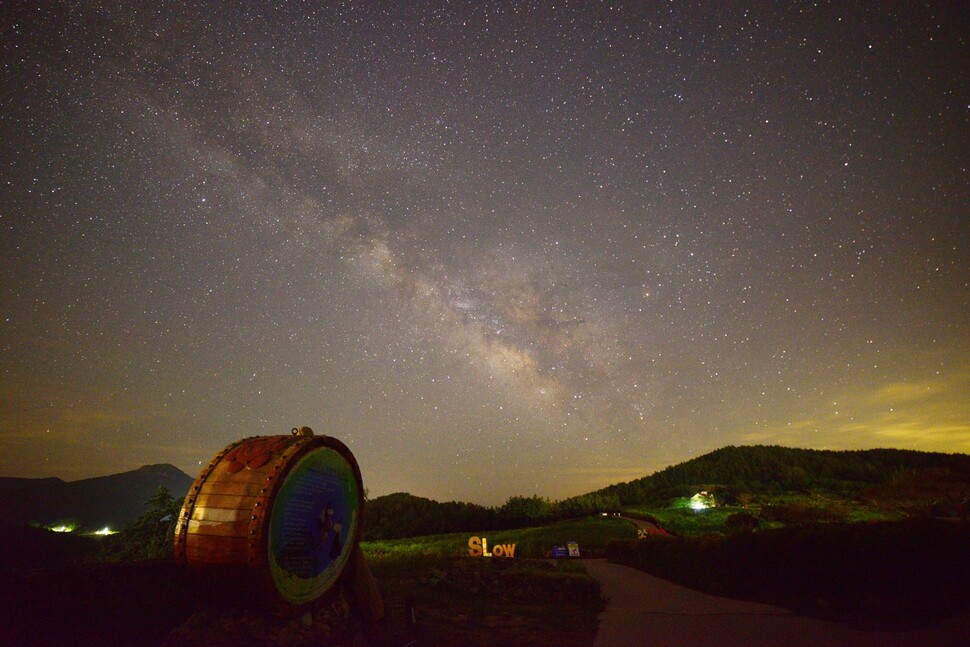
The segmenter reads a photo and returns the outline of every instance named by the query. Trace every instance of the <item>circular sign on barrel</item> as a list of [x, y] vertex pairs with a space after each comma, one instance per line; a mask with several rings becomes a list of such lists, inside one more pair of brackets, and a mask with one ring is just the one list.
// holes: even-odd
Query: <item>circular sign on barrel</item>
[[301, 604], [311, 601], [330, 588], [344, 567], [357, 537], [360, 493], [354, 468], [342, 454], [329, 447], [323, 447], [308, 452], [291, 468], [275, 498], [271, 516], [268, 540], [269, 569], [278, 593], [290, 603]]
[[176, 529], [175, 544], [176, 559], [180, 564], [243, 575], [269, 593], [274, 601], [290, 608], [309, 605], [329, 590], [338, 580], [358, 542], [363, 505], [363, 489], [359, 468], [350, 450], [335, 438], [314, 435], [306, 426], [287, 436], [254, 437], [233, 443], [220, 452], [196, 478], [182, 508]]

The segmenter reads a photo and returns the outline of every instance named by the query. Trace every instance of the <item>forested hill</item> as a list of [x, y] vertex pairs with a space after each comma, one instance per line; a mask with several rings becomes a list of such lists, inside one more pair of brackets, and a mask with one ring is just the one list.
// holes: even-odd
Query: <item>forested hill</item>
[[797, 449], [772, 446], [729, 446], [634, 481], [613, 485], [591, 493], [554, 502], [537, 496], [512, 496], [499, 508], [487, 508], [473, 503], [453, 502], [442, 503], [404, 493], [386, 495], [368, 501], [365, 509], [364, 540], [376, 540], [465, 531], [479, 531], [529, 526], [632, 506], [665, 507], [673, 498], [690, 496], [703, 489], [716, 493], [719, 501], [728, 503], [745, 495], [772, 494], [791, 492], [823, 491], [849, 497], [883, 485], [911, 483], [942, 485], [957, 482], [970, 485], [970, 455], [931, 453], [891, 449], [836, 451]]
[[826, 490], [847, 494], [884, 483], [901, 474], [929, 470], [946, 472], [961, 480], [970, 479], [970, 455], [934, 453], [894, 449], [839, 451], [788, 448], [776, 446], [728, 446], [691, 460], [671, 466], [651, 475], [632, 481], [609, 486], [585, 496], [617, 497], [621, 505], [664, 505], [670, 498], [691, 495], [700, 487], [718, 487], [738, 492], [745, 491], [753, 493], [816, 490]]

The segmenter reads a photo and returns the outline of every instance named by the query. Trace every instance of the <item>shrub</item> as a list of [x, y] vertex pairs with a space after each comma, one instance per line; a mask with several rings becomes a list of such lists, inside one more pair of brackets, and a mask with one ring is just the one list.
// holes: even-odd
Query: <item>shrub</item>
[[761, 517], [769, 521], [775, 521], [794, 526], [808, 526], [820, 523], [831, 523], [844, 521], [844, 514], [840, 511], [829, 508], [818, 507], [800, 503], [792, 503], [763, 507]]
[[747, 512], [740, 512], [729, 515], [725, 521], [726, 527], [732, 532], [738, 533], [747, 532], [751, 532], [758, 528], [760, 524], [760, 520], [753, 515]]

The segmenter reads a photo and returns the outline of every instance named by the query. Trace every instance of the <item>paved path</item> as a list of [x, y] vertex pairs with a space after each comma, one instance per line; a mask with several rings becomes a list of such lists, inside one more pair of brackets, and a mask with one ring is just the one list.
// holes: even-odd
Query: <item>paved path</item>
[[903, 632], [873, 632], [859, 631], [837, 624], [797, 615], [785, 609], [764, 604], [741, 601], [704, 594], [672, 583], [628, 567], [596, 559], [583, 561], [589, 574], [601, 582], [603, 594], [610, 600], [601, 617], [595, 647], [646, 647], [651, 646], [690, 647], [884, 647], [964, 647], [970, 643], [970, 615], [960, 616], [928, 629]]
[[655, 535], [667, 535], [667, 532], [655, 524], [651, 522], [639, 519], [628, 517], [620, 517], [623, 519], [631, 523], [638, 528], [638, 531], [643, 531], [648, 535], [654, 536]]

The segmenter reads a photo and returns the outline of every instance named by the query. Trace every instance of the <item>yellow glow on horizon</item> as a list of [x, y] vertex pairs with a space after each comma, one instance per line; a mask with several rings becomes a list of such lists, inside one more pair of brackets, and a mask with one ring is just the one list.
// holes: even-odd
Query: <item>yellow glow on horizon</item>
[[63, 525], [52, 526], [47, 528], [49, 530], [53, 532], [62, 533], [69, 533], [74, 531], [75, 527], [74, 525], [61, 524]]
[[827, 395], [825, 400], [809, 405], [801, 416], [782, 422], [776, 420], [773, 425], [741, 435], [745, 442], [802, 446], [823, 449], [860, 449], [878, 447], [893, 447], [945, 453], [970, 453], [970, 401], [964, 395], [970, 388], [970, 371], [909, 382], [896, 381], [892, 383]]

